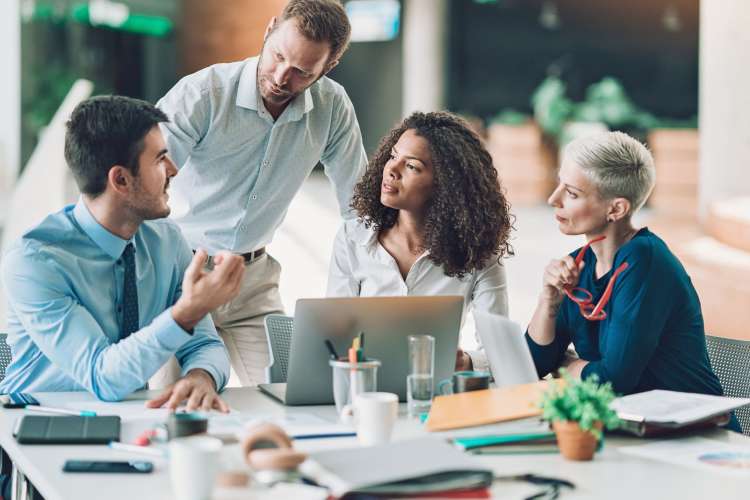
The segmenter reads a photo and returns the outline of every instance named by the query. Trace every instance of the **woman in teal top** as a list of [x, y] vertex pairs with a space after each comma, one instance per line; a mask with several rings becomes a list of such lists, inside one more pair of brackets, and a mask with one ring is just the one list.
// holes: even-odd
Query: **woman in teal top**
[[[662, 240], [647, 229], [633, 227], [632, 215], [643, 205], [655, 183], [654, 160], [646, 148], [636, 140], [620, 132], [610, 132], [574, 141], [565, 148], [559, 173], [559, 184], [550, 197], [561, 232], [571, 235], [584, 235], [588, 244], [561, 259], [552, 261], [545, 269], [542, 292], [527, 333], [527, 340], [540, 377], [565, 366], [574, 377], [586, 378], [596, 374], [601, 381], [611, 382], [616, 392], [627, 394], [657, 389], [720, 395], [722, 388], [710, 365], [706, 348], [704, 326], [699, 298], [683, 266]], [[579, 358], [571, 360], [564, 354], [571, 342]]]

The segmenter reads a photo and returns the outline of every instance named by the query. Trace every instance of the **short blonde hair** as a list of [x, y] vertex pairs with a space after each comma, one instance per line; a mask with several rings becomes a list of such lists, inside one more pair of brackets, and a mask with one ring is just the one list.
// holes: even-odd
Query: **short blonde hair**
[[655, 169], [653, 157], [646, 146], [627, 134], [618, 131], [601, 133], [574, 140], [564, 148], [563, 159], [580, 166], [594, 183], [603, 198], [610, 199], [619, 197], [627, 199], [631, 205], [630, 216], [642, 207], [653, 189], [656, 179]]

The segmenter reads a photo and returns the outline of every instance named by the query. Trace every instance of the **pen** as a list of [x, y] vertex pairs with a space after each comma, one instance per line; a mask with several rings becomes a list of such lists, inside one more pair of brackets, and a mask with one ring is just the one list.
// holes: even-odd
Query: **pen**
[[108, 447], [114, 450], [119, 451], [135, 453], [157, 457], [166, 457], [166, 454], [164, 450], [129, 444], [126, 444], [114, 441], [108, 442]]
[[339, 358], [337, 353], [332, 343], [329, 339], [325, 339], [325, 344], [330, 353], [331, 359], [337, 360]]
[[77, 416], [90, 417], [96, 416], [96, 412], [87, 410], [73, 410], [62, 408], [57, 408], [44, 406], [30, 405], [25, 407], [26, 411], [31, 411], [45, 413], [52, 413]]

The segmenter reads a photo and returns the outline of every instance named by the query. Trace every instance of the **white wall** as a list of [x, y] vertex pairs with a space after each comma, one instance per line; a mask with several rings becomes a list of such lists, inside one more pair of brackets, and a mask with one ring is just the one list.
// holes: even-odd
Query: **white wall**
[[5, 212], [4, 203], [8, 196], [8, 192], [15, 180], [19, 169], [20, 139], [20, 33], [19, 0], [3, 0], [0, 12], [0, 67], [3, 75], [0, 79], [0, 133], [0, 225], [2, 225], [3, 216]]
[[750, 2], [746, 0], [700, 1], [700, 90], [699, 94], [700, 138], [700, 172], [699, 195], [700, 207], [703, 215], [709, 203], [731, 196], [750, 194], [750, 87], [750, 60], [747, 55], [750, 44]]

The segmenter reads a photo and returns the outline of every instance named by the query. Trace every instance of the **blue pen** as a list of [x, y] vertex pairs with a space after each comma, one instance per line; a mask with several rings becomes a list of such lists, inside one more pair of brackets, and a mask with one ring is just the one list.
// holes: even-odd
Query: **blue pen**
[[293, 435], [289, 437], [294, 440], [319, 439], [329, 438], [350, 437], [355, 437], [357, 433], [353, 432], [340, 432], [336, 433], [332, 433], [310, 434], [306, 434], [295, 436]]
[[45, 413], [51, 413], [69, 415], [88, 417], [96, 416], [96, 412], [87, 410], [73, 410], [62, 408], [58, 408], [33, 405], [35, 406], [26, 406], [26, 411], [31, 411]]

